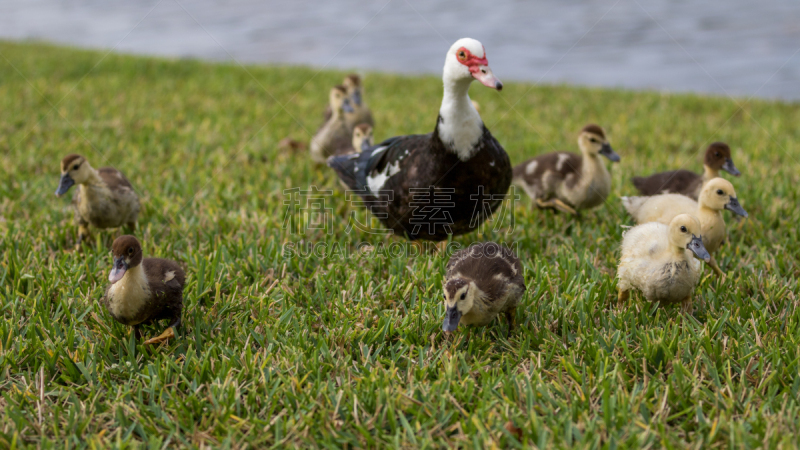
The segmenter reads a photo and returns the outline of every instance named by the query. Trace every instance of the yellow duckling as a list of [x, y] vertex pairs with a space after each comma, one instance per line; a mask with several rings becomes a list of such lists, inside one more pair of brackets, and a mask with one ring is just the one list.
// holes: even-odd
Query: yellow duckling
[[666, 304], [681, 302], [685, 310], [691, 310], [691, 295], [701, 275], [701, 264], [696, 258], [709, 262], [710, 256], [700, 237], [701, 226], [698, 219], [688, 214], [679, 214], [672, 219], [668, 225], [656, 222], [651, 222], [633, 227], [623, 234], [622, 251], [617, 273], [619, 294], [618, 299], [621, 303], [627, 300], [631, 289], [639, 289], [648, 301]]
[[132, 231], [135, 227], [140, 207], [139, 199], [128, 179], [119, 171], [111, 167], [105, 167], [95, 170], [84, 157], [76, 154], [70, 154], [63, 158], [61, 164], [61, 176], [59, 185], [55, 193], [57, 197], [64, 195], [73, 185], [78, 184], [72, 202], [75, 212], [75, 220], [78, 225], [78, 248], [84, 239], [90, 236], [89, 225], [98, 228], [116, 228], [124, 225]]
[[709, 264], [718, 275], [725, 276], [713, 256], [727, 235], [724, 219], [721, 210], [726, 209], [744, 217], [749, 216], [739, 202], [732, 184], [723, 178], [714, 178], [705, 184], [697, 201], [680, 194], [665, 194], [648, 197], [621, 197], [624, 206], [637, 223], [656, 222], [667, 224], [676, 216], [680, 214], [692, 214], [699, 220], [705, 248], [711, 253]]

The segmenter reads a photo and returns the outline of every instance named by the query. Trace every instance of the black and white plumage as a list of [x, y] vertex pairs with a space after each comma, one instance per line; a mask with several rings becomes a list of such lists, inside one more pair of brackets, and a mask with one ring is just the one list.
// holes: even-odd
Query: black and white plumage
[[508, 321], [509, 331], [513, 328], [516, 307], [525, 290], [523, 269], [520, 260], [510, 249], [493, 242], [485, 242], [472, 245], [466, 249], [454, 253], [447, 265], [445, 279], [443, 286], [446, 311], [443, 327], [444, 332], [454, 332], [458, 325], [485, 325], [491, 322], [498, 314], [503, 313]]
[[[458, 41], [448, 51], [443, 72], [444, 94], [437, 122], [432, 133], [394, 137], [358, 153], [328, 158], [328, 163], [349, 188], [358, 191], [371, 211], [390, 229], [397, 235], [406, 235], [409, 239], [444, 240], [450, 234], [457, 235], [466, 233], [478, 227], [500, 204], [510, 185], [512, 173], [510, 161], [505, 151], [484, 125], [468, 96], [471, 80], [476, 79], [487, 86], [499, 90], [502, 86], [489, 69], [482, 44], [474, 39], [465, 38]], [[428, 202], [439, 214], [438, 218], [420, 216], [419, 203]]]

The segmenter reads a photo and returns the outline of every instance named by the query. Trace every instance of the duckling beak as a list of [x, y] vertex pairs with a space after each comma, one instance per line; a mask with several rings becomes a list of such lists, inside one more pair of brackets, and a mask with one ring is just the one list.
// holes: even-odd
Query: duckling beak
[[731, 197], [729, 201], [724, 208], [746, 218], [748, 214], [743, 208], [738, 201], [737, 197]]
[[124, 275], [129, 266], [122, 256], [114, 257], [114, 264], [108, 278], [112, 285], [114, 284], [123, 278]]
[[612, 147], [608, 143], [604, 143], [599, 153], [607, 158], [613, 162], [619, 162], [621, 158], [618, 154], [613, 151]]
[[353, 92], [352, 97], [353, 103], [358, 106], [362, 105], [362, 100], [361, 93], [359, 89], [358, 89]]
[[488, 65], [476, 65], [474, 66], [470, 66], [470, 71], [473, 77], [474, 78], [483, 84], [483, 85], [499, 91], [502, 90], [503, 86], [502, 82], [498, 78], [494, 76], [492, 71]]
[[72, 177], [67, 173], [62, 173], [60, 180], [59, 185], [55, 193], [56, 196], [59, 197], [66, 193], [75, 183]]
[[711, 257], [709, 253], [702, 242], [702, 238], [693, 235], [691, 241], [687, 245], [687, 249], [691, 250], [697, 258], [702, 260], [706, 262], [710, 261]]
[[443, 331], [448, 332], [452, 332], [456, 330], [460, 320], [462, 313], [458, 310], [456, 306], [451, 307], [447, 307], [446, 312], [445, 319], [443, 325]]
[[737, 177], [741, 175], [741, 173], [735, 166], [731, 158], [727, 158], [723, 165], [722, 165], [721, 169], [724, 170], [732, 175]]
[[354, 112], [354, 109], [351, 104], [349, 100], [350, 99], [345, 99], [343, 103], [342, 107], [344, 111], [350, 113]]

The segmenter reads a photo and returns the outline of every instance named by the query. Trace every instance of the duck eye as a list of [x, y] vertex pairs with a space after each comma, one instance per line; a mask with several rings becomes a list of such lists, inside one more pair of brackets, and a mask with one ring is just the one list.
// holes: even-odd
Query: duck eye
[[590, 138], [590, 141], [593, 143], [597, 143], [598, 141], [598, 140], [594, 138]]
[[78, 164], [77, 164], [73, 166], [73, 170], [78, 170], [79, 166]]
[[458, 58], [461, 60], [465, 60], [466, 58], [466, 53], [463, 51], [459, 51], [458, 54]]
[[466, 293], [462, 293], [460, 297], [461, 300], [464, 300], [466, 295]]
[[129, 247], [128, 250], [128, 254], [133, 254], [134, 250], [132, 247]]
[[715, 152], [715, 156], [718, 157], [720, 157], [720, 153], [719, 152]]
[[680, 229], [680, 231], [684, 233], [687, 232], [687, 228], [685, 226], [681, 226]]
[[722, 195], [724, 194], [723, 190], [719, 189], [718, 188], [717, 193], [718, 195]]

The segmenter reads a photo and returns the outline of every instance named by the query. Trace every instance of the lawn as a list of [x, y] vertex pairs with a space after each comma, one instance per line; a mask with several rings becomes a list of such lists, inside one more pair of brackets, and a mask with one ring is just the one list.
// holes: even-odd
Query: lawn
[[[306, 141], [320, 123], [328, 89], [346, 73], [298, 67], [247, 66], [146, 58], [34, 44], [0, 43], [0, 448], [176, 447], [427, 448], [552, 448], [685, 448], [792, 448], [800, 438], [800, 293], [800, 211], [800, 104], [508, 82], [501, 93], [474, 84], [470, 96], [480, 103], [482, 118], [516, 163], [553, 149], [577, 151], [576, 133], [589, 121], [603, 125], [622, 161], [612, 167], [613, 190], [605, 205], [577, 219], [531, 209], [526, 196], [508, 208], [515, 220], [496, 220], [480, 231], [455, 238], [451, 247], [487, 239], [513, 244], [522, 257], [528, 289], [517, 311], [518, 328], [507, 337], [504, 322], [444, 336], [441, 285], [448, 253], [432, 251], [406, 257], [404, 241], [348, 228], [347, 216], [366, 222], [368, 214], [349, 203], [330, 169], [313, 165], [306, 153], [278, 149], [278, 142], [287, 136]], [[637, 295], [617, 306], [615, 272], [623, 225], [630, 225], [618, 197], [635, 193], [629, 177], [679, 167], [700, 171], [703, 147], [715, 139], [728, 142], [743, 176], [732, 180], [749, 219], [736, 221], [726, 212], [730, 238], [716, 258], [729, 277], [723, 282], [706, 269], [696, 292], [694, 314], [650, 305]], [[96, 167], [111, 165], [127, 174], [143, 204], [136, 232], [147, 255], [177, 259], [187, 269], [184, 315], [178, 338], [161, 347], [143, 346], [128, 328], [115, 322], [100, 304], [111, 263], [109, 246], [122, 230], [100, 230], [83, 252], [72, 252], [76, 234], [68, 199], [54, 197], [62, 156], [80, 152]], [[368, 73], [365, 96], [376, 118], [376, 139], [432, 130], [441, 98], [441, 78]], [[302, 212], [286, 213], [291, 188], [333, 190], [325, 199], [331, 226], [321, 230], [302, 227]], [[324, 251], [291, 253], [312, 243]], [[165, 323], [145, 328], [149, 337], [161, 332]]]

